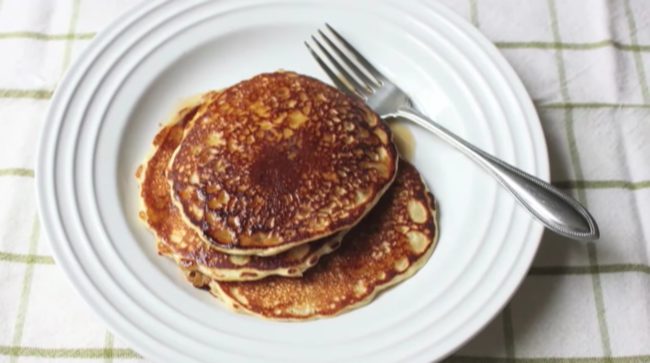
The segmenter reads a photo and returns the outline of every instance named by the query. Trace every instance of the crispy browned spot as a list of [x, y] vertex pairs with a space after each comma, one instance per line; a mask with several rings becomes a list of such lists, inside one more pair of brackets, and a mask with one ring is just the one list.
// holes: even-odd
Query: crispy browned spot
[[143, 165], [141, 165], [136, 169], [135, 176], [136, 178], [140, 178], [142, 174], [143, 169]]

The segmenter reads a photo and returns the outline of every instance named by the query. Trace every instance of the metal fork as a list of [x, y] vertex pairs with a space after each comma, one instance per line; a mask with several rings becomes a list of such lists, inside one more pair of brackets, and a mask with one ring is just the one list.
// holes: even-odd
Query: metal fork
[[459, 137], [416, 109], [409, 96], [381, 73], [332, 27], [326, 24], [327, 31], [319, 30], [317, 35], [312, 36], [311, 41], [315, 46], [305, 43], [311, 54], [337, 87], [348, 94], [361, 99], [385, 120], [400, 118], [414, 123], [433, 133], [463, 153], [486, 170], [528, 210], [549, 229], [561, 235], [580, 240], [594, 240], [599, 238], [599, 232], [596, 222], [587, 210], [578, 202], [550, 184], [507, 163], [487, 153]]

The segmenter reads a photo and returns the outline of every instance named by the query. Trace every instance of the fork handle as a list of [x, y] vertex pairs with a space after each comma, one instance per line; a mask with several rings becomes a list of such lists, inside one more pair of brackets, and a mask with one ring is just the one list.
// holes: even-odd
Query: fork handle
[[464, 140], [430, 118], [418, 111], [410, 107], [400, 109], [392, 115], [409, 120], [433, 133], [456, 148], [485, 169], [526, 208], [551, 231], [564, 236], [580, 240], [595, 240], [599, 238], [599, 230], [596, 222], [587, 209], [577, 201], [550, 184], [491, 155]]

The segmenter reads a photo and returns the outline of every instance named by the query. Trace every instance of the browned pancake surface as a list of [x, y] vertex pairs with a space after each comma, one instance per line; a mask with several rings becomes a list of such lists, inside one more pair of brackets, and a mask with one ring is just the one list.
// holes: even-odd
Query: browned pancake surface
[[377, 292], [410, 276], [425, 263], [433, 250], [438, 235], [434, 198], [427, 190], [416, 168], [401, 160], [397, 177], [394, 183], [370, 214], [346, 235], [340, 249], [322, 259], [317, 266], [307, 271], [302, 278], [296, 279], [277, 277], [270, 277], [259, 281], [235, 283], [214, 281], [210, 283], [211, 291], [234, 309], [272, 319], [299, 320], [337, 315], [342, 312], [369, 302]]
[[[160, 130], [154, 140], [155, 151], [146, 164], [140, 179], [143, 208], [141, 216], [159, 239], [159, 252], [172, 258], [183, 267], [198, 271], [211, 278], [222, 280], [248, 280], [257, 279], [274, 274], [289, 276], [299, 276], [306, 269], [314, 265], [320, 256], [337, 248], [340, 243], [340, 238], [325, 238], [296, 248], [275, 256], [266, 257], [250, 256], [230, 256], [209, 247], [194, 230], [186, 226], [171, 198], [169, 185], [165, 176], [166, 169], [173, 153], [181, 141], [186, 127], [192, 120], [201, 106], [197, 105], [182, 109], [171, 123]], [[206, 94], [204, 100], [216, 97], [216, 94]]]
[[389, 130], [364, 104], [313, 78], [286, 72], [259, 75], [225, 90], [196, 121], [183, 140], [171, 163], [168, 175], [175, 200], [187, 222], [217, 249], [233, 254], [273, 255], [297, 245], [318, 239], [353, 226], [376, 202], [394, 178], [397, 156]]

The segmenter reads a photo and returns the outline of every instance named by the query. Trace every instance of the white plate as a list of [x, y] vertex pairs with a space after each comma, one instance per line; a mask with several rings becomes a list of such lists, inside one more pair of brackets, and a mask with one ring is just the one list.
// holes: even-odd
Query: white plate
[[174, 264], [156, 255], [153, 236], [137, 221], [137, 187], [133, 172], [146, 155], [154, 133], [180, 100], [190, 95], [231, 84], [261, 72], [288, 69], [327, 79], [303, 47], [303, 41], [326, 21], [335, 26], [392, 79], [412, 95], [420, 108], [471, 142], [548, 181], [549, 171], [544, 138], [530, 99], [512, 69], [484, 37], [449, 11], [431, 1], [253, 1], [147, 1], [102, 32], [68, 73], [53, 100], [42, 137], [37, 168], [38, 196], [41, 213], [57, 262], [85, 300], [117, 335], [128, 341], [139, 352], [155, 361], [188, 362], [288, 361], [427, 362], [447, 356], [480, 330], [502, 307], [524, 277], [538, 245], [542, 230], [494, 181], [450, 147], [413, 127], [416, 143], [414, 162], [439, 200], [441, 215], [441, 240], [432, 258], [416, 276], [388, 291], [368, 306], [335, 318], [303, 323], [268, 322], [226, 311], [205, 292], [194, 289], [184, 281]]

